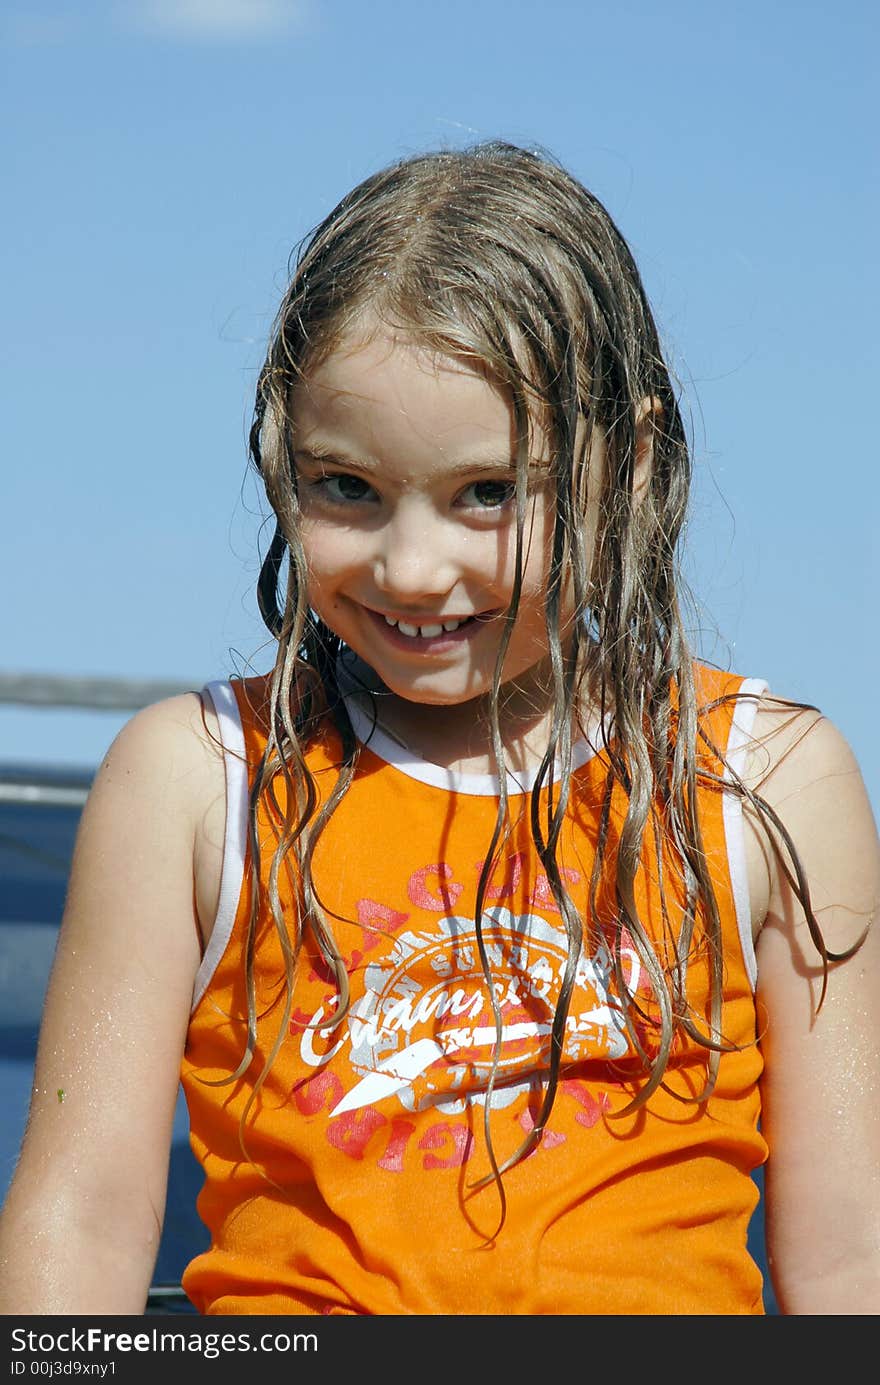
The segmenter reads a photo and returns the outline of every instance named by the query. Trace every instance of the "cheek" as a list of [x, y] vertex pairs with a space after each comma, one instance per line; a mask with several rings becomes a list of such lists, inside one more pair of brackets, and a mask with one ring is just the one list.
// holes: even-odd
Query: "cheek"
[[328, 583], [343, 575], [355, 560], [354, 547], [351, 536], [340, 527], [333, 527], [312, 522], [301, 524], [300, 537], [310, 583]]

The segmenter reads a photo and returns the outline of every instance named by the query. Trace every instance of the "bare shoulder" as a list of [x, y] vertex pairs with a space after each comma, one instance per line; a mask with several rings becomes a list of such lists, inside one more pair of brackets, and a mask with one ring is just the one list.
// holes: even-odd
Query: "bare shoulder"
[[83, 816], [79, 841], [94, 836], [113, 840], [119, 852], [142, 851], [151, 839], [160, 853], [185, 851], [191, 866], [201, 946], [207, 943], [219, 893], [225, 818], [225, 782], [222, 746], [213, 707], [196, 693], [185, 693], [150, 705], [137, 712], [119, 732], [100, 764]]
[[792, 701], [769, 691], [760, 698], [756, 711], [747, 767], [747, 782], [758, 792], [768, 791], [773, 797], [807, 788], [813, 782], [833, 774], [849, 774], [861, 777], [858, 763], [851, 747], [840, 729], [816, 707]]
[[799, 869], [809, 889], [814, 910], [825, 915], [833, 937], [830, 947], [847, 946], [860, 919], [862, 928], [876, 909], [880, 887], [880, 850], [874, 813], [858, 760], [844, 732], [818, 709], [797, 704], [772, 694], [765, 694], [757, 708], [745, 782], [765, 807], [775, 849], [767, 855], [770, 878], [769, 910], [777, 918], [799, 914], [793, 885]]
[[204, 948], [197, 908], [197, 860], [205, 822], [225, 807], [221, 753], [215, 744], [198, 695], [188, 694], [159, 702], [137, 712], [116, 736], [98, 769], [78, 829], [43, 1025], [53, 1036], [68, 1029], [77, 998], [89, 987], [102, 996], [115, 995], [118, 1024], [132, 1034], [153, 1033], [145, 1052], [156, 1053], [159, 1034], [171, 1035], [169, 1072], [173, 1072], [189, 1013], [193, 983]]
[[95, 787], [99, 790], [117, 785], [121, 779], [136, 777], [146, 786], [164, 784], [184, 802], [194, 793], [198, 795], [200, 776], [216, 774], [217, 766], [222, 764], [222, 753], [212, 711], [196, 693], [185, 693], [152, 704], [141, 709], [123, 726], [104, 756], [95, 779]]

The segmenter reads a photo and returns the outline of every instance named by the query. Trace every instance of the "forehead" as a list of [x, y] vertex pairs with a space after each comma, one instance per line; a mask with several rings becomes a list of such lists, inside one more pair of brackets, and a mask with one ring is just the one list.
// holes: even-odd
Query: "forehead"
[[458, 389], [475, 395], [487, 390], [506, 403], [506, 392], [501, 382], [494, 381], [482, 361], [465, 353], [445, 352], [406, 333], [368, 324], [361, 330], [347, 332], [311, 366], [307, 365], [293, 394], [299, 398], [317, 391], [351, 396], [352, 401], [407, 387], [422, 380], [424, 387]]
[[[500, 443], [513, 455], [516, 449], [516, 424], [512, 391], [473, 355], [446, 353], [413, 337], [387, 329], [348, 333], [301, 378], [291, 394], [290, 407], [297, 443], [311, 435], [359, 430], [401, 436], [409, 430], [443, 449], [474, 448], [483, 441], [497, 451]], [[530, 418], [531, 452], [547, 441], [536, 410]]]

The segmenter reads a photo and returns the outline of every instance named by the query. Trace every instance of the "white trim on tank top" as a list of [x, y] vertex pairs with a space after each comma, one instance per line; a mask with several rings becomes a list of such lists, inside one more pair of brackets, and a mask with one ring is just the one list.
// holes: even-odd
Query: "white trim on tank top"
[[212, 681], [203, 690], [209, 698], [217, 717], [219, 733], [223, 748], [226, 791], [226, 808], [221, 880], [217, 910], [209, 941], [195, 978], [192, 1005], [193, 1010], [204, 993], [227, 947], [233, 928], [244, 878], [248, 824], [249, 788], [244, 735], [239, 708], [232, 685], [229, 681]]
[[[425, 760], [384, 731], [351, 697], [345, 697], [346, 706], [358, 740], [385, 762], [415, 780], [448, 792], [477, 796], [497, 796], [500, 782], [497, 775], [455, 771]], [[586, 737], [575, 742], [572, 748], [572, 771], [579, 769], [598, 752], [600, 744], [600, 724], [598, 720], [589, 730]], [[515, 774], [507, 772], [507, 792], [509, 796], [521, 795], [530, 791], [538, 777], [538, 766], [530, 770]]]
[[[729, 791], [723, 795], [722, 808], [730, 878], [743, 957], [753, 992], [757, 982], [757, 962], [753, 936], [745, 840], [745, 830], [741, 797], [737, 792]], [[766, 681], [747, 677], [739, 687], [726, 750], [725, 780], [731, 783], [734, 774], [741, 775], [744, 769], [759, 699], [769, 689]]]

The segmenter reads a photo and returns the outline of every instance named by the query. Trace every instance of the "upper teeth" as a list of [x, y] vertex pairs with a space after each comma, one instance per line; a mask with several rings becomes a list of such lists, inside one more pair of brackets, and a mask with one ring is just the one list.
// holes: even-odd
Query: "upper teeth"
[[386, 624], [396, 628], [406, 636], [413, 637], [434, 638], [445, 632], [452, 632], [461, 626], [467, 618], [450, 620], [430, 624], [416, 625], [401, 621], [385, 616]]

